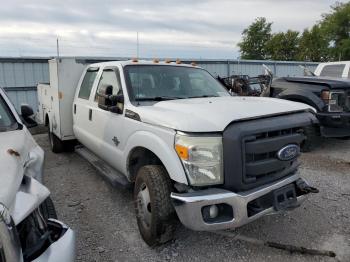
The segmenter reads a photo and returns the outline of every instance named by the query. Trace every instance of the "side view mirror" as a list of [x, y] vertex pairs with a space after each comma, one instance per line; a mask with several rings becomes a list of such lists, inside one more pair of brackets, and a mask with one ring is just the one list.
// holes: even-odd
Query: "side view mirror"
[[97, 94], [98, 98], [98, 107], [104, 110], [109, 110], [109, 107], [112, 106], [111, 102], [109, 98], [112, 94], [113, 90], [113, 86], [109, 85], [104, 85], [100, 87]]
[[112, 94], [113, 90], [113, 86], [109, 85], [102, 85], [104, 86], [100, 87], [97, 94], [98, 98], [98, 107], [104, 110], [114, 112], [112, 113], [122, 114], [123, 112], [124, 98], [123, 94], [114, 95]]
[[123, 94], [118, 94], [116, 95], [112, 95], [108, 98], [111, 100], [112, 104], [113, 105], [109, 108], [109, 112], [110, 111], [114, 113], [121, 114], [123, 113], [124, 100], [124, 98]]
[[27, 128], [31, 128], [37, 126], [37, 125], [36, 121], [31, 117], [34, 115], [33, 109], [27, 104], [22, 104], [21, 107], [21, 116], [23, 121]]

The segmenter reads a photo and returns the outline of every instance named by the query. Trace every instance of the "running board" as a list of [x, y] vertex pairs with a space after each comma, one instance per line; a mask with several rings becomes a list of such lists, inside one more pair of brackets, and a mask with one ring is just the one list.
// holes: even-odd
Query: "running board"
[[111, 183], [111, 185], [115, 187], [130, 188], [131, 184], [124, 175], [117, 171], [104, 161], [102, 160], [87, 148], [81, 145], [79, 145], [75, 147], [75, 152], [83, 158], [87, 160], [107, 181]]

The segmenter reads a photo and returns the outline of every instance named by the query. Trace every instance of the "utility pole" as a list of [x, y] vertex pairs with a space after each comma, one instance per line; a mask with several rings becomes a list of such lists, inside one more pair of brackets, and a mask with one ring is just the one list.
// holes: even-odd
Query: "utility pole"
[[57, 54], [57, 59], [59, 59], [59, 40], [57, 36], [56, 42]]

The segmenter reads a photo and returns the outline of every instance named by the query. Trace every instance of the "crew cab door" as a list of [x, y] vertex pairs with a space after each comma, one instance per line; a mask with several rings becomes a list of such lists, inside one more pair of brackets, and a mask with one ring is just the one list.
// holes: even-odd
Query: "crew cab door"
[[97, 100], [97, 93], [102, 86], [109, 85], [113, 87], [112, 95], [123, 94], [122, 85], [121, 87], [120, 70], [116, 65], [111, 67], [104, 67], [100, 75], [97, 86], [94, 91], [94, 95], [91, 96], [92, 116], [90, 120], [92, 124], [91, 128], [87, 130], [95, 140], [95, 145], [94, 152], [113, 167], [121, 172], [122, 161], [121, 161], [123, 153], [124, 138], [123, 134], [124, 122], [124, 114], [118, 114], [99, 108]]
[[93, 129], [92, 116], [92, 105], [90, 97], [92, 97], [92, 91], [96, 85], [98, 81], [99, 69], [98, 67], [89, 67], [85, 72], [84, 76], [81, 80], [77, 91], [75, 97], [73, 104], [73, 127], [74, 133], [77, 138], [83, 145], [87, 147], [92, 151], [95, 146], [95, 141], [93, 135], [91, 131]]

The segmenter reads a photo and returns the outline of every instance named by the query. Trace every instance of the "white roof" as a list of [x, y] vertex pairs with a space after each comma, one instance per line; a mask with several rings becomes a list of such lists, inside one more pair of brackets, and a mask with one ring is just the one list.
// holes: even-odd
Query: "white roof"
[[119, 65], [123, 67], [129, 65], [160, 65], [165, 66], [163, 65], [170, 66], [190, 67], [194, 67], [199, 68], [198, 66], [194, 66], [190, 64], [185, 64], [173, 62], [168, 63], [170, 62], [161, 61], [157, 62], [146, 60], [136, 60], [138, 62], [135, 62], [135, 60], [125, 60], [127, 61], [113, 61], [105, 62], [90, 64], [89, 66], [101, 67], [112, 66], [117, 66]]
[[342, 64], [342, 65], [344, 64], [348, 64], [346, 65], [350, 64], [350, 61], [338, 61], [334, 62], [324, 62], [319, 64], [322, 65], [337, 65]]

